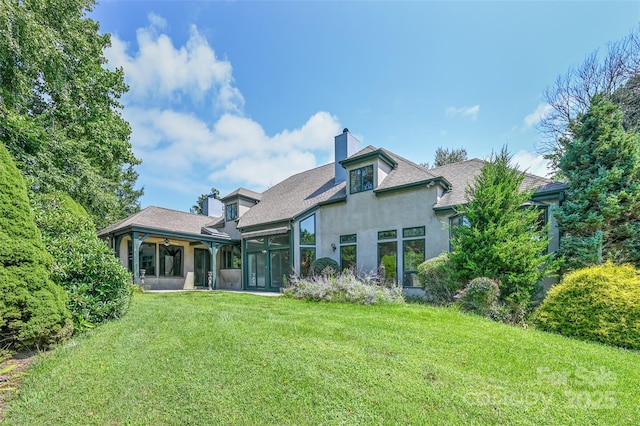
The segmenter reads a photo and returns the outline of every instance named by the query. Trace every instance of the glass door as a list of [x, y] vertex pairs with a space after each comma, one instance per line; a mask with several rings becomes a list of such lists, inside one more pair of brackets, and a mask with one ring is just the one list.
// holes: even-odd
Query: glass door
[[204, 287], [208, 286], [208, 273], [211, 268], [211, 260], [209, 250], [194, 248], [194, 285]]
[[250, 289], [264, 289], [266, 285], [266, 253], [260, 252], [254, 252], [252, 253], [248, 253], [247, 257], [248, 263], [248, 280], [247, 287]]
[[276, 290], [284, 286], [286, 277], [289, 276], [291, 267], [290, 252], [287, 248], [283, 250], [270, 251], [270, 288]]

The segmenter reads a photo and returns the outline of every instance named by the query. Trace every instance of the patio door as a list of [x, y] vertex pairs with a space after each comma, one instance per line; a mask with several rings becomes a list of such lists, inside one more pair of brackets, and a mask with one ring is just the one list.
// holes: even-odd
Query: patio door
[[248, 274], [248, 280], [247, 287], [250, 289], [255, 289], [264, 290], [266, 286], [267, 269], [266, 258], [266, 253], [260, 252], [255, 252], [247, 254], [248, 266], [247, 264]]
[[211, 258], [210, 254], [208, 250], [204, 249], [194, 248], [194, 286], [208, 287], [208, 272], [211, 268]]

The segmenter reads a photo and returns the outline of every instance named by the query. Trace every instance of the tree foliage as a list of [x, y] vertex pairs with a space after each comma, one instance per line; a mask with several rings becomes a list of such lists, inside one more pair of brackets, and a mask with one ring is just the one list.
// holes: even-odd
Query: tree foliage
[[467, 160], [467, 152], [465, 148], [452, 149], [450, 150], [442, 147], [438, 147], [436, 151], [435, 156], [434, 167], [437, 167]]
[[73, 330], [70, 313], [67, 308], [67, 299], [63, 289], [50, 280], [48, 267], [51, 263], [51, 257], [46, 251], [29, 205], [25, 183], [4, 145], [0, 145], [0, 348], [21, 346], [46, 348], [69, 337]]
[[504, 147], [498, 154], [494, 153], [482, 168], [480, 173], [466, 190], [466, 204], [458, 207], [459, 213], [465, 217], [464, 224], [452, 228], [452, 250], [449, 257], [459, 280], [466, 282], [479, 277], [485, 277], [499, 280], [501, 300], [522, 303], [530, 300], [549, 266], [549, 255], [545, 254], [548, 243], [548, 226], [540, 226], [539, 221], [540, 212], [538, 208], [527, 204], [533, 193], [520, 190], [525, 175], [511, 166], [511, 156]]
[[131, 274], [123, 267], [106, 243], [97, 237], [96, 230], [90, 218], [81, 206], [76, 203], [65, 194], [34, 195], [32, 202], [36, 216], [36, 223], [41, 229], [45, 246], [54, 259], [50, 274], [54, 281], [66, 290], [69, 300], [69, 308], [73, 316], [75, 328], [80, 331], [88, 327], [121, 317], [128, 309], [133, 287]]
[[[439, 167], [445, 165], [467, 160], [467, 152], [465, 148], [452, 149], [450, 150], [447, 148], [438, 147], [436, 150], [434, 163], [433, 167]], [[424, 162], [419, 164], [426, 168], [431, 168], [429, 162]]]
[[130, 127], [120, 114], [119, 98], [127, 90], [121, 69], [113, 71], [106, 69], [103, 51], [111, 42], [108, 34], [99, 34], [99, 24], [84, 15], [94, 7], [94, 0], [2, 0], [0, 11], [0, 135], [32, 190], [36, 192], [59, 190], [67, 193], [90, 213], [97, 225], [101, 226], [126, 216], [139, 209], [138, 199], [143, 191], [134, 189], [137, 173], [132, 168], [140, 162], [134, 157], [129, 140]]
[[607, 95], [614, 103], [619, 105], [624, 115], [624, 124], [627, 129], [637, 128], [640, 122], [640, 25], [625, 38], [617, 42], [609, 44], [605, 55], [599, 55], [597, 51], [589, 55], [579, 67], [569, 69], [567, 73], [558, 77], [553, 85], [545, 91], [543, 99], [549, 107], [548, 112], [538, 125], [546, 139], [542, 149], [554, 169], [557, 169], [566, 145], [562, 143], [562, 139], [573, 138], [571, 123], [589, 110], [592, 98], [597, 94]]
[[569, 188], [566, 192], [566, 199], [556, 214], [559, 228], [562, 234], [560, 252], [564, 256], [567, 269], [571, 270], [600, 263], [604, 260], [611, 260], [615, 263], [630, 262], [640, 266], [640, 135], [625, 130], [623, 126], [623, 115], [619, 107], [613, 104], [602, 95], [596, 95], [593, 99], [590, 110], [570, 123], [571, 132], [574, 137], [570, 140], [562, 139], [564, 154], [559, 163], [561, 173], [566, 179]]

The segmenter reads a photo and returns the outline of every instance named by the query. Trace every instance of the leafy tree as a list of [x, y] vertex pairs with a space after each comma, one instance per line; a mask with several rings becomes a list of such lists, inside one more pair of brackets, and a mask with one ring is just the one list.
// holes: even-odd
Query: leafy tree
[[0, 145], [0, 348], [15, 348], [21, 346], [45, 348], [68, 338], [73, 333], [73, 326], [67, 306], [67, 298], [63, 289], [50, 280], [48, 270], [52, 259], [45, 249], [29, 205], [25, 183], [4, 145]]
[[95, 227], [87, 213], [66, 194], [46, 194], [32, 197], [32, 204], [36, 213], [36, 223], [41, 229], [45, 246], [54, 259], [50, 274], [54, 281], [66, 290], [69, 300], [69, 308], [73, 316], [75, 329], [79, 331], [108, 320], [118, 318], [125, 314], [128, 309], [132, 293], [132, 278], [129, 272], [124, 268], [104, 241], [98, 238]]
[[559, 163], [562, 175], [566, 178], [569, 188], [566, 192], [566, 199], [556, 214], [559, 228], [563, 236], [560, 242], [560, 253], [564, 256], [568, 270], [600, 263], [604, 260], [611, 260], [615, 263], [631, 262], [640, 266], [640, 135], [626, 131], [623, 126], [623, 115], [618, 106], [614, 105], [602, 95], [597, 95], [593, 98], [590, 110], [571, 123], [571, 133], [576, 136], [570, 140], [563, 139], [564, 154]]
[[534, 294], [538, 284], [545, 275], [549, 265], [549, 255], [543, 254], [548, 244], [548, 229], [539, 225], [539, 210], [534, 206], [525, 205], [532, 195], [531, 191], [521, 191], [524, 174], [511, 166], [511, 156], [504, 147], [500, 153], [492, 155], [482, 168], [480, 173], [466, 190], [466, 204], [458, 207], [458, 211], [466, 218], [463, 225], [452, 228], [452, 250], [449, 257], [458, 279], [465, 282], [481, 276], [500, 280], [500, 300], [526, 304]]
[[191, 213], [200, 214], [204, 214], [204, 204], [210, 194], [214, 194], [214, 198], [218, 198], [219, 194], [219, 190], [213, 187], [212, 186], [210, 193], [208, 194], [201, 194], [198, 198], [195, 204], [190, 208]]
[[133, 155], [129, 141], [130, 127], [121, 116], [119, 98], [127, 90], [121, 69], [113, 71], [106, 69], [103, 51], [111, 43], [109, 34], [99, 34], [99, 23], [85, 17], [85, 13], [93, 9], [94, 0], [2, 0], [0, 11], [0, 136], [11, 153], [31, 189], [38, 193], [59, 190], [67, 193], [88, 211], [98, 226], [113, 222], [138, 210], [142, 191], [134, 188], [137, 177], [133, 167], [140, 163]]
[[630, 129], [637, 128], [640, 122], [640, 25], [622, 40], [609, 44], [605, 55], [599, 55], [597, 51], [590, 54], [580, 66], [568, 70], [564, 75], [558, 76], [554, 84], [545, 91], [543, 99], [550, 109], [538, 126], [545, 138], [542, 149], [554, 169], [558, 168], [560, 159], [564, 153], [567, 140], [573, 138], [571, 123], [589, 110], [592, 98], [597, 94], [603, 94], [610, 97], [612, 101], [620, 106], [624, 115], [625, 128]]
[[[446, 148], [438, 147], [435, 154], [435, 159], [433, 167], [437, 167], [458, 162], [467, 160], [467, 152], [465, 148], [461, 148], [455, 149], [450, 150]], [[420, 163], [420, 165], [426, 168], [431, 168], [429, 161], [424, 163]]]
[[467, 160], [467, 152], [465, 148], [461, 148], [455, 149], [450, 150], [445, 148], [440, 147], [437, 148], [435, 156], [434, 167], [442, 166], [448, 164], [459, 162]]

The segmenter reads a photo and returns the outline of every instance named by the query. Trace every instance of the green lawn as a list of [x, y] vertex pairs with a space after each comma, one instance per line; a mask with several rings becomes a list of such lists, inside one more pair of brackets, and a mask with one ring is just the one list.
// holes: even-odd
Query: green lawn
[[4, 422], [13, 425], [97, 425], [340, 424], [640, 424], [638, 405], [640, 387], [639, 354], [529, 330], [513, 328], [451, 310], [414, 305], [388, 306], [366, 306], [304, 302], [281, 298], [214, 292], [137, 295], [130, 313], [122, 320], [108, 324], [40, 358], [31, 368], [16, 399], [11, 403]]

